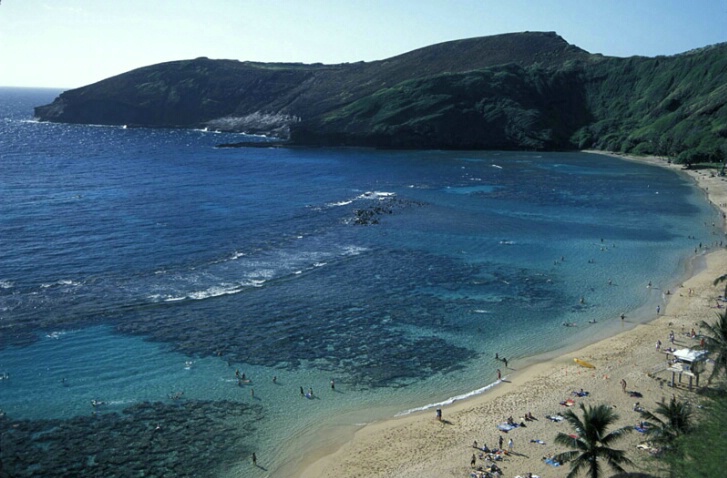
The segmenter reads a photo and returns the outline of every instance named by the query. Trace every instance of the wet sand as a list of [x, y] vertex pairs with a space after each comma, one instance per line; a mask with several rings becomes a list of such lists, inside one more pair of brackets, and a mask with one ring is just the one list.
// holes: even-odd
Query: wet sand
[[[697, 396], [687, 388], [688, 379], [674, 387], [668, 386], [671, 374], [665, 371], [666, 355], [656, 350], [656, 342], [660, 339], [663, 348], [697, 347], [700, 343], [687, 335], [693, 328], [698, 331], [701, 320], [713, 321], [718, 311], [716, 298], [724, 291], [723, 286], [712, 286], [713, 279], [727, 271], [727, 249], [714, 247], [698, 252], [684, 272], [684, 282], [668, 295], [664, 291], [660, 315], [649, 322], [650, 317], [626, 318], [622, 321], [623, 332], [573, 352], [566, 353], [520, 369], [520, 363], [510, 363], [508, 370], [501, 364], [505, 381], [484, 394], [444, 407], [442, 421], [437, 420], [432, 410], [370, 424], [355, 431], [348, 427], [328, 431], [328, 441], [311, 455], [295, 475], [301, 478], [468, 477], [473, 470], [469, 463], [474, 453], [477, 467], [485, 464], [473, 446], [473, 441], [496, 448], [501, 435], [506, 449], [509, 438], [514, 442], [513, 452], [497, 463], [506, 478], [529, 473], [543, 477], [562, 477], [567, 475], [569, 466], [553, 467], [543, 462], [542, 457], [566, 450], [552, 442], [557, 432], [571, 432], [567, 424], [546, 419], [547, 415], [562, 413], [566, 408], [559, 403], [570, 398], [577, 404], [607, 404], [614, 407], [620, 417], [618, 426], [638, 424], [639, 414], [632, 409], [636, 400], [647, 409], [653, 409], [658, 401], [673, 397], [695, 401]], [[610, 154], [617, 157], [679, 170], [680, 174], [688, 174], [722, 212], [727, 212], [727, 180], [708, 171], [683, 171], [680, 166], [669, 164], [661, 157], [639, 158]], [[633, 432], [617, 446], [626, 450], [636, 465], [632, 472], [651, 465], [644, 463], [647, 453], [636, 448], [645, 439], [641, 433]], [[527, 411], [537, 419], [506, 433], [496, 428], [511, 415], [518, 423]], [[635, 398], [622, 391], [621, 380], [626, 380], [626, 390], [642, 393], [642, 398]], [[574, 363], [576, 357], [595, 365], [595, 369], [585, 368]], [[582, 388], [590, 393], [587, 397], [576, 397], [571, 393]], [[671, 331], [676, 335], [672, 346], [668, 338]]]

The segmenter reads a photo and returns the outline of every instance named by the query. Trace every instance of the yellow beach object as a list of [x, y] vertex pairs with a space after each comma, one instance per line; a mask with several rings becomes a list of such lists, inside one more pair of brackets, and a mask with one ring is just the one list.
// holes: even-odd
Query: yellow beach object
[[579, 365], [583, 367], [589, 368], [593, 368], [595, 369], [596, 367], [588, 362], [582, 360], [577, 358], [574, 358], [574, 362]]

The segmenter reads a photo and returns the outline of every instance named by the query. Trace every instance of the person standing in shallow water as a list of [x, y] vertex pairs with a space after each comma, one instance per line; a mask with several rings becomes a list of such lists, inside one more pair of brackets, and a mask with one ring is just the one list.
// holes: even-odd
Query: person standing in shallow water
[[252, 455], [252, 462], [254, 466], [257, 466], [257, 458], [255, 452], [253, 452]]

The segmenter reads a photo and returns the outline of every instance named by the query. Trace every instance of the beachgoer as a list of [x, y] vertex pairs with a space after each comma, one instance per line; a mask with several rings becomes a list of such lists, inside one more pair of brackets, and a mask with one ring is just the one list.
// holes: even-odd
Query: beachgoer
[[478, 444], [479, 443], [475, 440], [473, 443], [473, 447], [479, 449]]
[[437, 410], [436, 408], [436, 419], [440, 421], [442, 420], [442, 410], [438, 408]]
[[627, 384], [624, 378], [623, 380], [622, 378], [621, 382], [622, 390], [625, 394], [626, 392], [626, 390]]
[[506, 368], [508, 367], [508, 361], [504, 356], [502, 360]]
[[657, 317], [659, 315], [660, 311], [660, 305], [657, 305], [656, 310]]
[[495, 357], [497, 361], [498, 359], [499, 361], [499, 353], [496, 353]]
[[504, 440], [501, 434], [499, 437], [499, 449], [502, 450], [503, 448], [503, 444]]
[[662, 342], [658, 339], [656, 343], [656, 350], [659, 351], [661, 346]]
[[475, 454], [473, 454], [471, 460], [471, 467], [473, 467], [473, 469], [476, 465], [476, 458]]
[[512, 438], [510, 438], [508, 442], [508, 447], [510, 452], [512, 452], [514, 447], [514, 443]]
[[332, 390], [335, 390], [335, 383], [333, 379], [331, 379], [330, 384]]
[[273, 383], [277, 383], [277, 376], [274, 376], [272, 380]]
[[305, 395], [303, 387], [301, 385], [300, 389], [300, 393], [301, 397], [304, 397]]
[[254, 389], [251, 388], [251, 398], [255, 398]]
[[501, 370], [499, 369], [497, 369], [497, 377], [499, 381], [501, 378]]
[[257, 460], [255, 452], [253, 452], [252, 455], [252, 462], [254, 466], [257, 466]]
[[625, 319], [625, 314], [622, 313], [620, 317], [622, 321]]
[[313, 392], [312, 388], [313, 387], [309, 388], [309, 398], [313, 398], [314, 395]]

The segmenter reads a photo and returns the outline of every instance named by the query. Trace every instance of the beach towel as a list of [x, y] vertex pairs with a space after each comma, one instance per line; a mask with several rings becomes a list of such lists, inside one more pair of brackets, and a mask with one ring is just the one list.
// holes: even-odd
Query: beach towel
[[636, 426], [634, 428], [637, 432], [641, 433], [645, 433], [649, 430], [646, 427]]
[[507, 432], [517, 427], [515, 425], [511, 425], [507, 423], [502, 423], [498, 425], [497, 424], [497, 428], [502, 431]]
[[549, 458], [550, 459], [546, 459], [545, 462], [546, 463], [554, 467], [556, 467], [560, 466], [560, 463], [554, 460]]
[[545, 417], [551, 421], [558, 422], [559, 422], [565, 419], [564, 418], [560, 415], [552, 415], [554, 416], [549, 415]]
[[567, 399], [567, 400], [560, 402], [560, 404], [567, 407], [571, 407], [575, 405], [575, 401], [572, 399]]
[[543, 445], [545, 445], [545, 442], [539, 439], [534, 439], [530, 440], [531, 443], [535, 443]]

